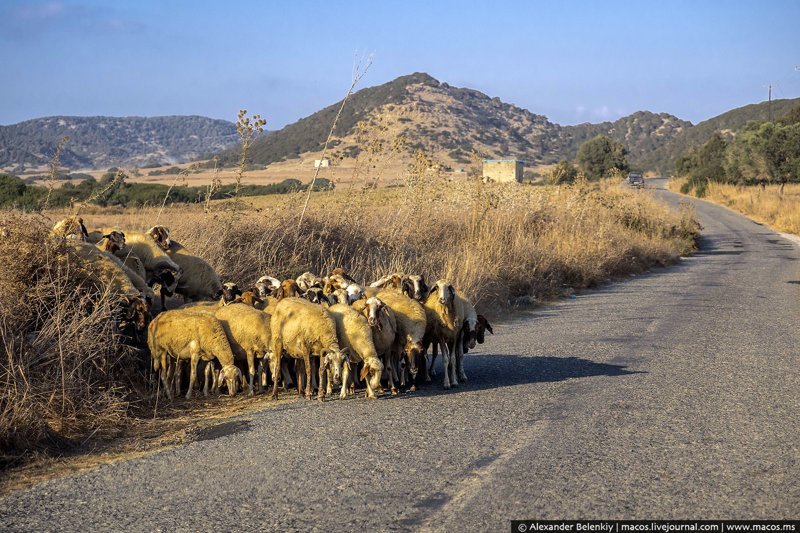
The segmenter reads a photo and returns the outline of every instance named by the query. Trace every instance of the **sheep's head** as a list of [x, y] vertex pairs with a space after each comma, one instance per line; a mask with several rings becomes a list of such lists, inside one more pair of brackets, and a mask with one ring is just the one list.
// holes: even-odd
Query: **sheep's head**
[[103, 236], [103, 239], [105, 239], [103, 246], [105, 250], [114, 253], [124, 247], [126, 243], [125, 239], [125, 235], [122, 231], [114, 230]]
[[150, 315], [150, 307], [147, 301], [141, 297], [124, 297], [120, 303], [120, 318], [117, 326], [122, 333], [132, 335], [143, 332], [147, 329]]
[[407, 294], [410, 297], [418, 301], [424, 301], [428, 296], [430, 290], [425, 281], [423, 275], [408, 275], [403, 281], [403, 292]]
[[294, 280], [288, 279], [290, 280], [285, 280], [281, 283], [276, 295], [277, 300], [281, 300], [285, 298], [291, 297], [295, 297], [299, 296], [299, 292], [297, 282]]
[[170, 297], [174, 292], [177, 286], [182, 273], [180, 270], [166, 264], [160, 264], [155, 267], [154, 276], [148, 284], [152, 287], [156, 282], [160, 285], [162, 293]]
[[306, 272], [295, 280], [299, 289], [304, 292], [314, 287], [323, 288], [323, 280], [314, 274], [310, 272]]
[[366, 305], [364, 308], [364, 313], [370, 326], [375, 327], [379, 330], [381, 329], [380, 313], [387, 313], [385, 303], [377, 297], [371, 297], [366, 300]]
[[243, 377], [242, 373], [239, 368], [234, 365], [228, 365], [221, 368], [219, 381], [225, 380], [224, 381], [228, 390], [228, 395], [233, 396], [236, 394], [239, 383], [242, 381]]
[[320, 304], [325, 303], [329, 303], [327, 298], [320, 287], [310, 287], [302, 296], [302, 297], [313, 303]]
[[449, 308], [453, 306], [455, 295], [455, 290], [449, 281], [440, 279], [436, 283], [431, 289], [431, 295], [435, 294], [439, 303], [447, 308]]
[[[483, 344], [485, 340], [485, 331], [489, 331], [489, 333], [493, 335], [493, 330], [491, 325], [486, 318], [482, 315], [477, 315], [477, 324], [475, 330], [475, 339], [478, 343]], [[474, 343], [470, 347], [474, 347]]]
[[265, 298], [271, 295], [280, 288], [281, 282], [276, 278], [268, 276], [263, 276], [258, 279], [255, 285], [260, 297]]
[[363, 288], [359, 285], [355, 283], [350, 283], [345, 290], [347, 294], [347, 302], [349, 306], [354, 302], [361, 299], [365, 297], [365, 292]]
[[380, 390], [381, 386], [381, 375], [382, 377], [384, 367], [380, 360], [376, 358], [371, 358], [364, 361], [364, 365], [360, 375], [360, 379], [364, 380], [368, 379], [370, 387], [374, 390]]
[[325, 368], [330, 369], [332, 376], [333, 384], [341, 384], [341, 375], [343, 363], [350, 365], [351, 357], [349, 348], [339, 349], [337, 345], [323, 351], [320, 357], [320, 364]]
[[251, 307], [254, 307], [258, 304], [262, 304], [265, 302], [257, 294], [257, 290], [247, 290], [241, 294], [240, 301], [245, 304]]
[[337, 290], [328, 295], [328, 301], [333, 304], [337, 303], [341, 304], [348, 305], [348, 296], [347, 292], [343, 289], [337, 289]]
[[170, 249], [171, 244], [170, 231], [167, 227], [163, 226], [154, 226], [148, 230], [147, 235], [151, 237], [156, 243], [159, 247], [166, 251]]
[[67, 238], [76, 238], [76, 237], [85, 242], [88, 240], [88, 232], [81, 217], [71, 216], [57, 222], [53, 227], [52, 232], [54, 235]]
[[413, 342], [408, 340], [405, 347], [405, 350], [409, 373], [415, 378], [418, 372], [418, 366], [417, 362], [419, 357], [425, 354], [422, 344], [419, 342]]
[[242, 292], [239, 288], [237, 284], [232, 282], [227, 282], [223, 284], [221, 291], [221, 297], [224, 304], [228, 304], [234, 302], [238, 296], [242, 296]]

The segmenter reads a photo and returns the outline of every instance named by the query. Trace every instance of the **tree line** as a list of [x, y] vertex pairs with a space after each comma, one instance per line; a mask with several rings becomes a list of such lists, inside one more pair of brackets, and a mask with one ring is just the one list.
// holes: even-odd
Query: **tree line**
[[741, 185], [800, 182], [800, 105], [775, 121], [750, 122], [733, 137], [717, 132], [702, 146], [691, 148], [676, 161], [676, 174], [688, 178], [681, 191], [703, 197], [709, 181]]
[[[75, 184], [70, 182], [49, 191], [47, 186], [27, 184], [18, 177], [7, 174], [0, 174], [0, 208], [34, 211], [42, 208], [46, 202], [48, 207], [54, 208], [63, 207], [86, 201], [99, 206], [140, 207], [150, 205], [160, 205], [166, 198], [168, 203], [202, 203], [208, 198], [214, 200], [230, 198], [235, 195], [235, 185], [222, 185], [211, 190], [206, 186], [178, 186], [172, 187], [161, 184], [139, 183], [127, 183], [124, 175], [108, 172], [98, 180], [90, 177]], [[243, 185], [239, 188], [238, 196], [253, 196], [290, 193], [304, 190], [308, 187], [299, 180], [291, 178], [278, 183], [266, 185]], [[314, 191], [334, 189], [334, 184], [327, 179], [317, 178], [314, 187]]]

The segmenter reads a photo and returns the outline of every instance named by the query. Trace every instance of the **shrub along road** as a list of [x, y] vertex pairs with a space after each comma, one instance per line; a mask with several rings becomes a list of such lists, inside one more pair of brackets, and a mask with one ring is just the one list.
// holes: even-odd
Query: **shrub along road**
[[[171, 530], [296, 529], [376, 530], [443, 529], [505, 530], [512, 518], [795, 518], [800, 507], [800, 329], [800, 248], [766, 228], [718, 206], [693, 200], [704, 229], [700, 252], [677, 265], [611, 285], [497, 326], [481, 350], [466, 357], [469, 384], [448, 392], [430, 385], [418, 393], [383, 399], [288, 403], [224, 423], [184, 446], [51, 481], [0, 499], [0, 521], [5, 529]], [[658, 191], [671, 204], [680, 201], [676, 194]]]

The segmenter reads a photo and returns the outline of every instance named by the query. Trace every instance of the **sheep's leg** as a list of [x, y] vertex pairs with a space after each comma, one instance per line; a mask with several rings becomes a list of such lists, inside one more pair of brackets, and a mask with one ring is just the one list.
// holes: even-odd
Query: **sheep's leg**
[[294, 385], [294, 380], [291, 375], [288, 365], [282, 365], [281, 370], [284, 382], [284, 389], [288, 391], [288, 387], [291, 385]]
[[305, 387], [305, 365], [303, 359], [295, 359], [295, 368], [296, 382], [297, 380], [296, 386], [299, 396], [302, 397], [304, 393]]
[[456, 367], [457, 365], [457, 346], [455, 342], [453, 342], [452, 346], [448, 345], [450, 356], [449, 368], [450, 370], [450, 378], [451, 386], [456, 387], [459, 383], [457, 379]]
[[325, 395], [327, 396], [331, 396], [333, 391], [332, 388], [332, 377], [330, 368], [326, 369], [326, 390]]
[[168, 358], [162, 358], [162, 364], [160, 372], [160, 376], [164, 387], [164, 391], [169, 400], [173, 400], [173, 392], [170, 373], [171, 371], [171, 360]]
[[278, 398], [278, 380], [281, 367], [281, 359], [283, 347], [282, 342], [279, 336], [278, 335], [273, 343], [273, 382], [272, 399], [277, 400]]
[[311, 400], [313, 395], [312, 380], [312, 375], [311, 358], [309, 353], [304, 356], [305, 369], [306, 385], [306, 399]]
[[429, 368], [429, 378], [436, 377], [435, 366], [435, 361], [438, 354], [438, 343], [433, 341], [432, 346], [432, 354], [430, 363]]
[[467, 379], [463, 366], [464, 351], [463, 346], [463, 330], [459, 332], [458, 337], [456, 341], [456, 368], [459, 382], [466, 383]]
[[252, 351], [248, 351], [247, 354], [248, 376], [248, 381], [249, 389], [248, 396], [254, 396], [254, 391], [255, 367], [255, 353]]
[[396, 372], [395, 368], [392, 354], [390, 352], [385, 358], [384, 367], [388, 377], [387, 381], [387, 385], [389, 386], [391, 394], [396, 395], [398, 394], [398, 390], [395, 384]]
[[209, 384], [211, 377], [213, 374], [213, 361], [207, 361], [205, 366], [204, 373], [204, 382], [203, 393], [204, 397], [207, 397], [209, 393]]
[[192, 394], [196, 380], [197, 366], [199, 359], [199, 354], [196, 350], [192, 352], [190, 362], [190, 376], [189, 385], [186, 396], [187, 400], [191, 399]]
[[348, 394], [348, 390], [349, 382], [351, 378], [349, 367], [346, 363], [342, 370], [342, 382], [340, 394], [340, 399], [345, 399]]
[[323, 403], [326, 389], [331, 384], [327, 381], [329, 368], [324, 365], [320, 363], [318, 371], [319, 379], [318, 396], [317, 400]]
[[441, 345], [442, 357], [444, 370], [443, 374], [444, 374], [443, 388], [448, 390], [451, 386], [450, 379], [449, 367], [450, 361], [450, 356], [449, 349], [446, 343], [442, 342]]
[[174, 378], [175, 394], [178, 395], [181, 393], [182, 381], [182, 374], [183, 368], [182, 359], [176, 358]]

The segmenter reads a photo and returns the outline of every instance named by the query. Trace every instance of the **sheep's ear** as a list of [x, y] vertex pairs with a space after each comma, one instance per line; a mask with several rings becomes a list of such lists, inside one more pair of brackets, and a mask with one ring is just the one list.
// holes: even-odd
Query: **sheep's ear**
[[452, 285], [448, 285], [448, 290], [450, 294], [451, 299], [454, 299], [455, 297], [455, 291]]
[[102, 235], [102, 238], [106, 239], [110, 239], [111, 238], [111, 234], [109, 233], [110, 234]]
[[489, 331], [491, 335], [493, 333], [492, 327], [486, 318], [482, 315], [477, 315], [478, 321], [484, 325], [485, 329]]
[[368, 378], [370, 369], [369, 366], [365, 363], [360, 373], [359, 377], [362, 381], [367, 379]]

